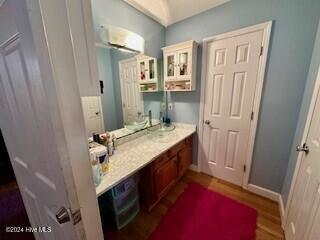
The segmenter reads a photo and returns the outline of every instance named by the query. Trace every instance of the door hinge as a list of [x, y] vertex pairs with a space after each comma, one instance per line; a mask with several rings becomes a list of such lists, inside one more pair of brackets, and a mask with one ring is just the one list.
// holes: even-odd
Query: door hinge
[[263, 54], [264, 48], [265, 47], [261, 46], [260, 51], [260, 56], [264, 55]]
[[254, 118], [254, 112], [252, 110], [251, 115], [250, 117], [252, 121]]
[[243, 165], [243, 172], [246, 172], [246, 165]]

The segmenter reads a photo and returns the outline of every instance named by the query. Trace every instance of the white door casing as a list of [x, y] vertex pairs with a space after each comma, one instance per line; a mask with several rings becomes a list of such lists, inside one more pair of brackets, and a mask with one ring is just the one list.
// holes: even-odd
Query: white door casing
[[[319, 85], [317, 85], [314, 92], [314, 100], [310, 105], [310, 123], [306, 129], [307, 133], [306, 142], [305, 142], [309, 149], [308, 153], [302, 152], [301, 161], [295, 182], [288, 212], [285, 229], [286, 239], [291, 240], [305, 239], [315, 240], [319, 239], [320, 233], [320, 153], [320, 98]], [[320, 84], [320, 69], [319, 67], [318, 78], [317, 83]]]
[[[84, 125], [80, 101], [80, 97], [75, 70], [71, 42], [70, 30], [67, 23], [68, 16], [65, 3], [56, 1], [14, 0], [6, 0], [0, 7], [0, 110], [1, 114], [0, 123], [10, 158], [28, 215], [32, 227], [51, 227], [52, 233], [35, 233], [36, 239], [82, 239], [86, 238], [103, 239], [98, 207], [88, 156], [87, 141], [84, 130]], [[71, 213], [79, 209], [83, 220], [75, 225], [70, 221], [59, 225], [55, 215], [60, 207], [66, 207]], [[82, 177], [72, 170], [76, 166]], [[54, 37], [59, 31], [59, 41]]]
[[81, 97], [82, 107], [84, 115], [84, 119], [85, 123], [86, 131], [88, 137], [92, 137], [93, 132], [94, 133], [99, 133], [99, 134], [104, 132], [104, 121], [102, 111], [101, 101], [101, 97], [99, 96], [92, 96], [88, 97]]
[[124, 123], [135, 121], [137, 117], [139, 112], [144, 114], [144, 104], [142, 94], [139, 90], [139, 86], [137, 70], [137, 62], [135, 58], [131, 58], [123, 61], [119, 61], [119, 72], [121, 88], [121, 97], [122, 101], [123, 117]]
[[213, 37], [204, 40], [203, 55], [203, 67], [202, 72], [203, 80], [201, 96], [200, 113], [200, 138], [198, 159], [200, 159], [200, 170], [217, 177], [242, 186], [246, 188], [249, 176], [253, 146], [263, 82], [263, 78], [268, 48], [268, 44], [271, 30], [272, 22], [265, 23], [245, 28]]

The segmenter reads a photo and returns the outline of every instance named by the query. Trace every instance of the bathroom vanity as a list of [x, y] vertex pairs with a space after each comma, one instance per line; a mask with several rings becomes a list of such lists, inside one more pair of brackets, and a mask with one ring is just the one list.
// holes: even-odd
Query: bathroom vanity
[[160, 200], [185, 172], [191, 163], [192, 159], [192, 139], [196, 129], [196, 125], [175, 123], [176, 128], [168, 135], [160, 137], [149, 133], [135, 138], [118, 146], [115, 154], [110, 158], [109, 167], [109, 171], [103, 178], [100, 184], [96, 188], [96, 195], [100, 196], [122, 181], [135, 173], [139, 172], [140, 176], [140, 181], [139, 188], [142, 205], [149, 210]]
[[140, 196], [142, 203], [142, 205], [150, 211], [158, 202], [172, 187], [179, 179], [185, 172], [192, 163], [192, 149], [193, 137], [192, 135], [179, 142], [170, 148], [159, 156], [147, 166], [140, 171]]

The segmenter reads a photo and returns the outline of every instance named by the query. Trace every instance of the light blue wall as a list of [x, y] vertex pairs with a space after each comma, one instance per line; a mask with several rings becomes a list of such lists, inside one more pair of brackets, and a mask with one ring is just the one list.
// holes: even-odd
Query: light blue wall
[[304, 93], [303, 99], [300, 111], [299, 118], [296, 131], [291, 149], [290, 158], [282, 190], [281, 194], [285, 205], [286, 205], [290, 188], [291, 182], [295, 168], [297, 157], [297, 153], [295, 150], [295, 146], [299, 145], [301, 141], [309, 108], [309, 105], [312, 97], [314, 86], [316, 79], [320, 63], [320, 22], [319, 22], [316, 40], [315, 41], [314, 49], [310, 66], [307, 80], [305, 88]]
[[119, 110], [117, 107], [115, 97], [115, 89], [112, 70], [111, 57], [109, 49], [101, 48], [96, 48], [99, 74], [99, 79], [104, 82], [104, 92], [101, 96], [102, 108], [105, 126], [105, 130], [113, 130], [119, 128], [119, 121], [117, 117], [117, 113]]
[[94, 21], [95, 26], [98, 26], [102, 24], [108, 24], [116, 26], [121, 27], [134, 32], [142, 36], [145, 40], [145, 53], [150, 56], [161, 57], [162, 55], [161, 47], [163, 47], [165, 42], [165, 28], [161, 25], [155, 21], [140, 12], [128, 4], [121, 0], [92, 0], [92, 5]]
[[[320, 0], [234, 0], [225, 4], [170, 26], [166, 32], [166, 45], [192, 39], [201, 42], [203, 38], [267, 21], [274, 20], [269, 56], [266, 72], [254, 152], [250, 182], [280, 193], [287, 168], [292, 142], [296, 126], [309, 66], [320, 12]], [[198, 58], [197, 91], [190, 93], [172, 93], [171, 98], [175, 106], [172, 116], [174, 121], [188, 122], [198, 124], [200, 92], [201, 48], [200, 46]]]
[[145, 93], [143, 94], [144, 106], [145, 113], [148, 113], [149, 110], [152, 110], [152, 118], [157, 119], [161, 118], [160, 117], [161, 106], [161, 102], [164, 102], [164, 92], [158, 92], [154, 93]]

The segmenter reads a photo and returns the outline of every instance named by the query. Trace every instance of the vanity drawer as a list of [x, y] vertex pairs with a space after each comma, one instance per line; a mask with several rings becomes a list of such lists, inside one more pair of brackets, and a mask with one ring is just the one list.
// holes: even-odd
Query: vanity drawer
[[168, 153], [167, 151], [166, 153], [164, 153], [156, 158], [154, 162], [154, 169], [156, 169], [160, 167], [164, 164], [169, 160]]

